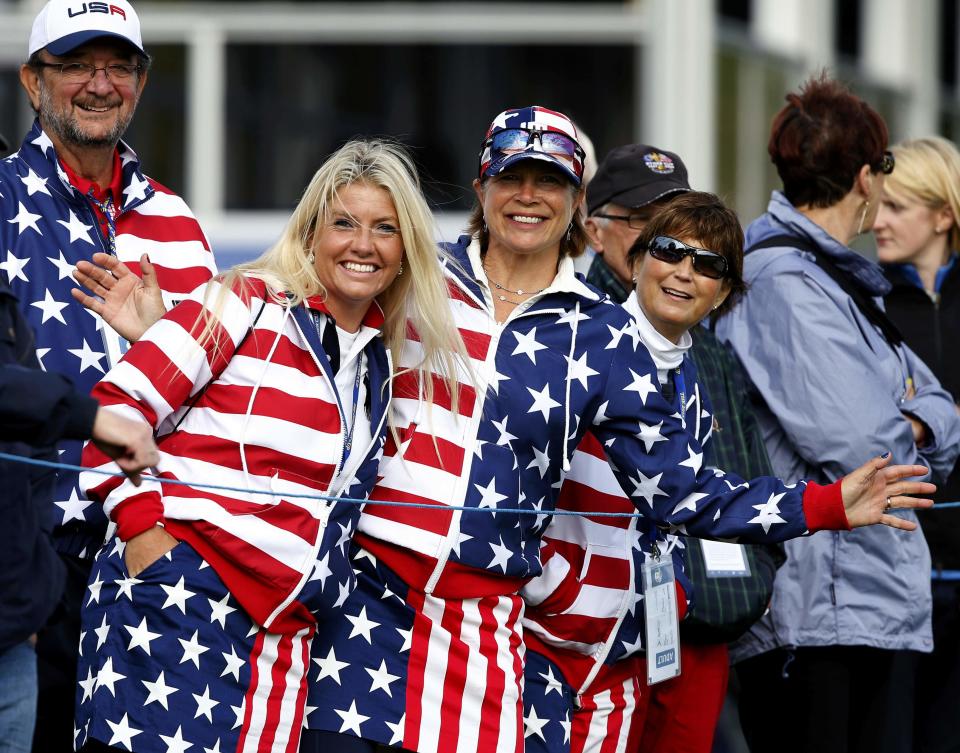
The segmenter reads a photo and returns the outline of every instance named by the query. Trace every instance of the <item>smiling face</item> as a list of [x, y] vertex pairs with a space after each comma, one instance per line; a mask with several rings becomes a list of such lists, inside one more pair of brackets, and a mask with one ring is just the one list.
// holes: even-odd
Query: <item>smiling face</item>
[[[677, 264], [672, 264], [655, 259], [650, 253], [641, 253], [634, 263], [634, 273], [637, 279], [636, 292], [641, 308], [649, 321], [659, 333], [676, 343], [683, 334], [698, 323], [726, 298], [730, 290], [729, 285], [724, 279], [713, 279], [693, 271], [693, 259], [687, 255]], [[697, 238], [681, 237], [681, 241], [692, 246], [704, 248]]]
[[474, 187], [482, 207], [489, 235], [489, 248], [525, 255], [531, 255], [547, 251], [558, 254], [561, 241], [570, 226], [574, 211], [582, 197], [560, 169], [540, 161], [531, 159], [521, 161], [483, 182], [475, 181]]
[[[43, 67], [37, 70], [25, 65], [21, 71], [21, 79], [40, 118], [41, 124], [57, 147], [114, 147], [125, 132], [133, 116], [146, 80], [146, 72], [141, 72], [123, 81], [117, 81], [108, 77], [104, 71], [97, 71], [92, 79], [81, 81], [67, 81], [56, 68]], [[113, 64], [136, 64], [139, 58], [124, 42], [98, 39], [63, 56], [55, 56], [44, 51], [40, 53], [40, 61], [47, 63], [86, 63], [101, 68]]]
[[317, 275], [327, 292], [326, 304], [339, 326], [350, 331], [356, 331], [372, 300], [389, 286], [397, 276], [402, 262], [404, 250], [397, 213], [389, 192], [384, 188], [363, 182], [356, 182], [339, 188], [337, 197], [332, 201], [330, 216], [323, 221], [316, 232], [312, 247]]

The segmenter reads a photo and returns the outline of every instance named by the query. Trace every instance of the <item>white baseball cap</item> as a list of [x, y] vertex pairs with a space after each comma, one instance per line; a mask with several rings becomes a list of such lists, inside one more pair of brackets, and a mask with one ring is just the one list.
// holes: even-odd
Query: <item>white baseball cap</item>
[[122, 39], [145, 55], [141, 35], [139, 18], [131, 5], [125, 0], [50, 0], [41, 10], [34, 21], [29, 41], [28, 57], [45, 47], [52, 55], [63, 55], [95, 38], [110, 37]]

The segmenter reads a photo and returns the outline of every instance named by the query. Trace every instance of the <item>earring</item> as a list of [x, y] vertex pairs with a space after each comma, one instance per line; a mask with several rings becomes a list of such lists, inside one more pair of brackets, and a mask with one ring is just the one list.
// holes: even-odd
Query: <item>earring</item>
[[402, 260], [397, 274], [398, 277], [402, 275], [404, 271], [403, 264]]
[[566, 233], [566, 241], [570, 243], [573, 224], [572, 222], [571, 222]]
[[314, 265], [316, 260], [314, 252], [311, 250], [308, 255], [308, 261], [311, 266], [313, 266]]
[[485, 220], [482, 223], [482, 233], [487, 233], [488, 229]]
[[857, 235], [862, 234], [863, 230], [863, 226], [865, 219], [869, 206], [869, 200], [865, 200], [859, 223], [858, 224]]
[[635, 274], [632, 278], [632, 282], [635, 286], [636, 285], [638, 281], [636, 276]]
[[938, 226], [938, 227], [935, 228], [935, 232], [936, 234], [940, 234], [943, 233], [943, 228], [942, 228]]

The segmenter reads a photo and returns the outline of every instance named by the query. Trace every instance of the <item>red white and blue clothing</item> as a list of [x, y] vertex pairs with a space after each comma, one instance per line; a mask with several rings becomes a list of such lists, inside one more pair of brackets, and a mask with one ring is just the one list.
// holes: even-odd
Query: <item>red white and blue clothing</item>
[[[316, 624], [336, 615], [356, 581], [347, 553], [361, 506], [336, 497], [364, 498], [372, 487], [385, 440], [391, 368], [380, 334], [384, 316], [376, 303], [371, 306], [349, 351], [342, 354], [339, 372], [351, 374], [350, 389], [341, 395], [321, 338], [326, 328], [335, 326], [319, 295], [295, 306], [259, 279], [249, 278], [225, 291], [218, 281], [198, 290], [152, 327], [93, 391], [105, 408], [150, 424], [158, 433], [161, 478], [231, 487], [230, 491], [146, 481], [138, 488], [125, 479], [82, 474], [90, 499], [98, 500], [117, 525], [117, 537], [98, 555], [83, 617], [85, 631], [96, 630], [98, 619], [118, 629], [130, 610], [123, 590], [104, 598], [105, 569], [115, 574], [124, 562], [110, 563], [111, 550], [158, 523], [190, 550], [212, 568], [215, 578], [198, 570], [177, 570], [141, 599], [132, 598], [144, 632], [166, 619], [172, 597], [159, 600], [163, 592], [221, 590], [244, 614], [235, 628], [219, 624], [239, 651], [248, 630], [256, 633], [253, 649], [269, 644], [287, 648], [245, 683], [224, 674], [220, 653], [207, 646], [194, 663], [197, 694], [208, 684], [212, 698], [240, 691], [247, 703], [239, 738], [226, 751], [296, 750], [305, 705], [305, 655]], [[163, 731], [139, 697], [156, 678], [143, 676], [145, 661], [134, 643], [108, 655], [112, 671], [125, 676], [131, 703], [122, 707], [129, 723], [142, 731], [134, 750], [163, 751]], [[77, 719], [117, 720], [117, 701], [93, 692], [94, 708], [80, 707]], [[247, 741], [251, 733], [284, 724], [292, 736], [262, 749]], [[210, 629], [209, 614], [177, 615], [183, 635]], [[83, 457], [88, 466], [113, 467], [97, 449], [89, 445]], [[182, 673], [184, 663], [176, 652], [152, 657], [156, 667], [168, 663]], [[80, 680], [86, 667], [97, 671], [106, 658], [99, 649], [95, 658], [81, 657]], [[206, 733], [185, 724], [182, 732], [193, 745], [201, 745]], [[122, 577], [128, 588], [139, 585], [139, 578]], [[333, 500], [301, 498], [293, 495], [325, 495]], [[239, 652], [243, 661], [267, 660]], [[203, 337], [204, 322], [209, 322], [210, 338]], [[366, 435], [367, 441], [355, 444], [352, 439]]]
[[[472, 374], [464, 370], [456, 412], [438, 377], [433, 405], [426, 405], [414, 374], [396, 378], [393, 391], [400, 445], [388, 443], [371, 500], [405, 501], [441, 507], [433, 510], [367, 505], [354, 540], [382, 576], [361, 581], [343, 606], [346, 618], [320, 624], [312, 651], [313, 660], [341, 670], [339, 682], [326, 671], [311, 673], [308, 727], [353, 735], [426, 753], [475, 750], [478, 731], [485, 736], [482, 750], [514, 753], [522, 748], [522, 661], [519, 588], [541, 573], [540, 544], [573, 454], [589, 430], [602, 444], [621, 487], [630, 493], [631, 503], [669, 531], [717, 537], [776, 541], [825, 526], [846, 527], [839, 489], [761, 479], [748, 483], [702, 467], [702, 450], [656, 387], [656, 370], [629, 314], [575, 277], [571, 259], [561, 259], [555, 281], [498, 324], [477, 241], [464, 238], [450, 249], [454, 262], [447, 266], [452, 313], [471, 357]], [[401, 578], [415, 612], [411, 647], [389, 673], [401, 678], [388, 693], [370, 690], [388, 651], [364, 636], [376, 600], [386, 601], [383, 572]], [[397, 365], [410, 366], [420, 362], [421, 350], [412, 332]], [[382, 634], [410, 628], [382, 623]], [[431, 703], [420, 703], [422, 688], [431, 688]]]
[[[528, 723], [526, 751], [605, 751], [626, 753], [628, 743], [641, 733], [649, 694], [645, 679], [645, 629], [640, 572], [656, 545], [661, 556], [671, 556], [676, 574], [680, 618], [686, 611], [685, 598], [696, 597], [684, 573], [683, 542], [679, 536], [663, 533], [651, 519], [557, 516], [546, 530], [542, 547], [543, 575], [527, 584], [521, 592], [527, 605], [524, 620], [524, 640], [529, 656], [543, 657], [526, 665], [525, 718], [538, 720], [536, 731]], [[713, 416], [699, 382], [693, 360], [687, 356], [692, 341], [688, 332], [675, 344], [657, 332], [647, 320], [634, 294], [622, 306], [635, 319], [640, 335], [656, 366], [658, 386], [672, 386], [672, 402], [692, 437], [704, 448], [711, 436]], [[589, 433], [577, 449], [561, 490], [558, 509], [631, 513], [635, 509], [618, 484], [599, 442]], [[539, 666], [548, 659], [571, 694], [554, 693], [549, 686], [544, 687]], [[547, 730], [564, 726], [572, 731], [562, 748], [546, 736]]]
[[[72, 298], [69, 290], [76, 285], [70, 273], [78, 260], [89, 260], [94, 252], [112, 252], [138, 275], [140, 254], [149, 252], [167, 307], [212, 277], [216, 267], [207, 241], [185, 202], [159, 183], [143, 175], [137, 155], [122, 141], [117, 151], [111, 187], [99, 187], [71, 174], [59, 159], [48, 136], [36, 121], [18, 151], [0, 162], [0, 265], [36, 337], [36, 351], [43, 369], [68, 376], [79, 391], [87, 394], [119, 357], [126, 344], [101, 319]], [[64, 554], [91, 556], [102, 543], [106, 521], [99, 506], [84, 500], [78, 486], [76, 473], [61, 471], [51, 511], [55, 545]], [[60, 443], [62, 463], [78, 464], [82, 445], [78, 440]], [[113, 242], [105, 215], [86, 194], [91, 190], [98, 201], [109, 197]]]

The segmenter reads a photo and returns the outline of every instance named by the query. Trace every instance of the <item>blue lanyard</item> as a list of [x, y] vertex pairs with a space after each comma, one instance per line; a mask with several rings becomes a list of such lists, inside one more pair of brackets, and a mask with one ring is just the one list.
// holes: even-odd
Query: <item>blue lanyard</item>
[[680, 411], [680, 416], [682, 427], [686, 430], [686, 397], [685, 382], [681, 365], [675, 368], [674, 381], [677, 393], [679, 397]]
[[117, 253], [116, 244], [116, 239], [115, 208], [111, 196], [107, 196], [106, 200], [102, 202], [95, 198], [92, 187], [86, 196], [104, 215], [106, 219], [108, 232], [108, 242], [110, 254], [116, 257]]
[[[351, 414], [349, 432], [344, 426], [345, 440], [339, 470], [342, 472], [350, 455], [356, 423], [356, 418], [359, 401], [359, 395], [362, 372], [363, 355], [362, 350], [357, 356], [357, 364], [353, 388]], [[342, 419], [346, 424], [346, 418], [336, 381], [336, 376], [331, 369], [333, 390]], [[321, 324], [322, 313], [311, 310], [318, 338], [322, 341], [323, 331]], [[336, 326], [331, 318], [325, 326]]]
[[[686, 395], [685, 380], [682, 371], [682, 367], [678, 366], [674, 371], [674, 383], [679, 401], [679, 410], [682, 426], [686, 430]], [[661, 552], [657, 543], [658, 535], [658, 528], [651, 520], [650, 533], [652, 540], [652, 547], [651, 552], [655, 560], [659, 561]]]

